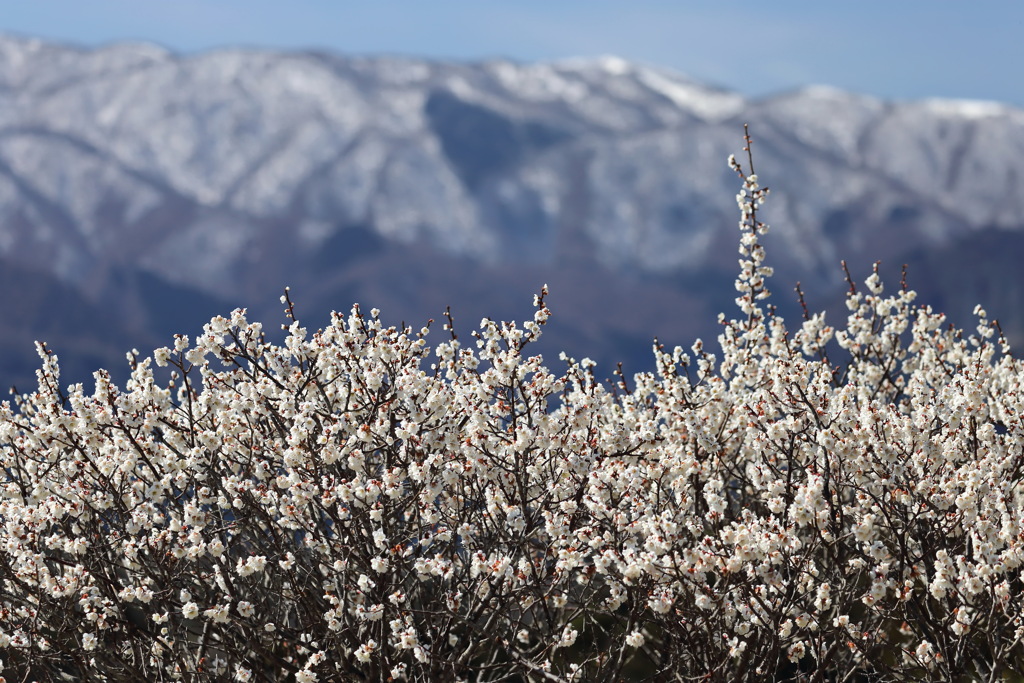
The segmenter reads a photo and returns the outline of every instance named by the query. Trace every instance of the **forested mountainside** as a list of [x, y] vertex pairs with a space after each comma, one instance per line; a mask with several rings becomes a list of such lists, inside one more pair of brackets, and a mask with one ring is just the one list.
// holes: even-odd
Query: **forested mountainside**
[[6, 286], [7, 313], [0, 322], [0, 383], [27, 383], [36, 364], [31, 339], [46, 339], [67, 364], [67, 379], [84, 380], [98, 364], [122, 370], [125, 350], [166, 344], [172, 332], [195, 333], [209, 316], [242, 304], [272, 327], [281, 317], [278, 295], [289, 284], [300, 314], [314, 327], [355, 302], [381, 308], [387, 321], [419, 324], [452, 306], [458, 326], [468, 331], [483, 317], [528, 317], [533, 293], [548, 282], [554, 316], [541, 350], [597, 358], [608, 375], [618, 359], [634, 369], [648, 363], [651, 338], [688, 347], [695, 337], [716, 335], [715, 315], [732, 306], [736, 257], [736, 179], [724, 160], [742, 147], [742, 123], [749, 123], [758, 145], [757, 172], [774, 195], [763, 216], [773, 229], [765, 243], [777, 273], [771, 284], [784, 313], [794, 316], [792, 285], [800, 279], [814, 309], [839, 301], [844, 290], [839, 260], [846, 259], [859, 280], [877, 259], [896, 286], [900, 263], [910, 264], [910, 285], [964, 323], [980, 300], [1018, 342], [1024, 342], [1024, 273], [1014, 261], [1024, 238], [1020, 168], [1024, 143], [1024, 111], [999, 104], [941, 100], [889, 102], [818, 86], [755, 100], [658, 68], [609, 57], [524, 65], [505, 61], [462, 63], [307, 52], [230, 50], [183, 56], [143, 43], [88, 49], [0, 35], [0, 277]]

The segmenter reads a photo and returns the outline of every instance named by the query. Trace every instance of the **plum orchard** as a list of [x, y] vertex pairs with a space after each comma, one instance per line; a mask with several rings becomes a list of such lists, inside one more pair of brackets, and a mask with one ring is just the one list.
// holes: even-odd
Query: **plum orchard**
[[[472, 344], [463, 345], [447, 324], [443, 342], [427, 347], [428, 330], [394, 329], [356, 308], [312, 335], [293, 319], [283, 346], [272, 345], [240, 309], [143, 360], [131, 353], [132, 376], [122, 391], [101, 371], [90, 394], [80, 384], [61, 390], [57, 359], [42, 346], [38, 389], [0, 410], [0, 454], [5, 474], [0, 501], [0, 654], [8, 680], [570, 681], [667, 680], [999, 680], [1022, 667], [1022, 611], [1024, 416], [1023, 367], [982, 311], [976, 335], [965, 338], [904, 289], [886, 297], [877, 273], [849, 293], [847, 328], [838, 332], [812, 314], [792, 334], [769, 307], [758, 207], [767, 195], [752, 170], [730, 160], [742, 177], [739, 316], [723, 323], [720, 354], [655, 347], [657, 372], [599, 384], [585, 359], [556, 374], [527, 351], [550, 315], [541, 293], [533, 320], [520, 326], [484, 320]], [[173, 368], [170, 381], [157, 382], [153, 365]]]

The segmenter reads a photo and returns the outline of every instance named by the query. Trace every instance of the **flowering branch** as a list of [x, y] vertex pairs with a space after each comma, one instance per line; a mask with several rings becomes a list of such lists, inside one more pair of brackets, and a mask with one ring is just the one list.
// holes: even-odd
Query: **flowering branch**
[[[748, 133], [746, 169], [729, 158], [741, 179], [738, 319], [723, 321], [720, 359], [697, 340], [690, 352], [655, 344], [656, 370], [607, 386], [595, 381], [592, 361], [565, 359], [564, 371], [553, 372], [530, 350], [551, 315], [542, 289], [532, 318], [521, 326], [484, 319], [466, 347], [446, 312], [445, 340], [429, 347], [430, 328], [389, 327], [357, 306], [310, 335], [286, 292], [287, 339], [274, 345], [242, 309], [210, 321], [194, 341], [182, 335], [147, 359], [129, 353], [132, 376], [122, 391], [98, 371], [91, 394], [80, 384], [61, 390], [58, 358], [41, 344], [37, 389], [0, 406], [0, 582], [0, 663], [18, 680], [190, 681], [325, 680], [495, 681], [750, 680], [998, 680], [1024, 666], [1022, 587], [1024, 435], [1023, 367], [980, 307], [976, 335], [950, 329], [906, 287], [887, 297], [877, 270], [848, 294], [849, 318], [838, 332], [809, 311], [794, 331], [762, 304], [769, 296], [759, 208], [769, 194], [755, 175]], [[832, 364], [824, 350], [832, 342], [850, 355], [842, 369]]]

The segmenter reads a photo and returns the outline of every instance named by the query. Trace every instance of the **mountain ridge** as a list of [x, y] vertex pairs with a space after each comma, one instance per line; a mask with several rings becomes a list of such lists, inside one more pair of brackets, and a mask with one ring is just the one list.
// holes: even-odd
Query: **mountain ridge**
[[[167, 331], [153, 322], [187, 290], [205, 301], [247, 305], [260, 315], [277, 315], [276, 297], [287, 284], [299, 295], [311, 291], [308, 310], [347, 309], [346, 297], [369, 296], [392, 304], [397, 319], [439, 317], [441, 303], [458, 303], [468, 310], [520, 315], [543, 278], [564, 280], [566, 329], [552, 335], [556, 343], [587, 329], [585, 351], [604, 360], [648, 354], [601, 341], [601, 325], [615, 327], [611, 318], [589, 320], [618, 286], [647, 302], [633, 319], [637, 338], [715, 335], [714, 316], [731, 302], [731, 290], [711, 297], [703, 283], [730, 282], [736, 268], [736, 180], [724, 159], [741, 147], [742, 123], [752, 123], [759, 175], [774, 191], [764, 215], [773, 228], [766, 242], [779, 291], [799, 279], [822, 302], [843, 290], [839, 259], [849, 260], [855, 274], [877, 258], [894, 263], [950, 248], [987, 231], [1024, 231], [1024, 198], [1018, 166], [1024, 155], [1024, 111], [996, 103], [940, 100], [892, 102], [817, 85], [754, 100], [668, 70], [611, 57], [532, 63], [491, 60], [476, 63], [233, 48], [184, 56], [147, 43], [79, 48], [0, 34], [0, 256], [62, 281], [92, 304], [133, 312], [123, 328], [147, 343]], [[670, 320], [656, 313], [669, 305], [709, 319], [701, 323]]]

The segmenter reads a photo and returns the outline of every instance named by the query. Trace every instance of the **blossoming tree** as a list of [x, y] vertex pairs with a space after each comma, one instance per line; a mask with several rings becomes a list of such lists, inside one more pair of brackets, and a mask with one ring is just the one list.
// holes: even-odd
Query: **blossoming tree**
[[654, 345], [657, 372], [597, 382], [590, 361], [566, 359], [557, 373], [528, 351], [550, 316], [542, 290], [532, 319], [521, 326], [485, 320], [467, 345], [446, 320], [441, 343], [428, 347], [429, 330], [396, 329], [356, 307], [313, 334], [299, 324], [287, 294], [288, 337], [277, 346], [241, 310], [212, 320], [195, 340], [182, 336], [148, 358], [129, 353], [132, 377], [122, 390], [101, 370], [90, 393], [80, 384], [62, 389], [57, 358], [42, 344], [38, 388], [0, 407], [0, 456], [5, 474], [0, 496], [0, 657], [7, 680], [184, 681], [294, 681], [1001, 680], [1024, 667], [1022, 608], [1024, 425], [1023, 367], [981, 308], [976, 334], [966, 337], [903, 288], [887, 296], [876, 271], [860, 290], [851, 281], [846, 328], [836, 331], [817, 313], [792, 329], [770, 309], [759, 207], [766, 197], [747, 155], [747, 167], [729, 159], [742, 178], [737, 317], [724, 322], [717, 355], [697, 340], [690, 352]]

